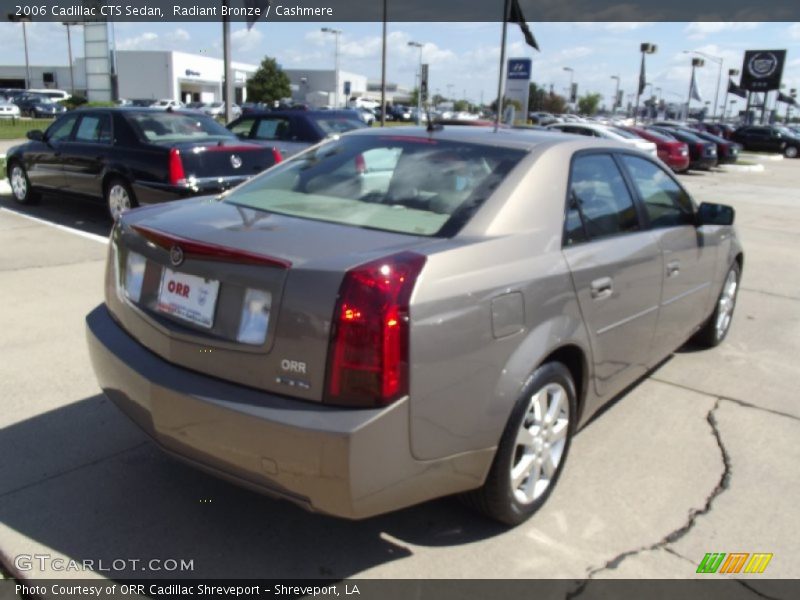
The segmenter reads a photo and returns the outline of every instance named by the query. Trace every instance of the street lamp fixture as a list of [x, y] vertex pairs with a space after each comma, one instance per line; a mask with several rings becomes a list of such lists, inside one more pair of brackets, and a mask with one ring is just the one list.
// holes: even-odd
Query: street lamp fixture
[[[654, 54], [657, 50], [657, 45], [650, 43], [640, 43], [641, 60], [640, 75], [639, 81], [641, 81], [645, 74], [645, 54]], [[640, 97], [642, 90], [641, 82], [637, 87], [636, 101], [633, 118], [634, 118], [634, 127], [637, 123]]]
[[[723, 111], [722, 120], [725, 121], [728, 107], [728, 98], [729, 90], [728, 92], [729, 84], [726, 84], [725, 99], [722, 106]], [[740, 69], [728, 69], [728, 75], [729, 79], [736, 76], [740, 75]]]
[[328, 27], [324, 27], [320, 29], [324, 33], [329, 33], [335, 36], [335, 53], [334, 57], [335, 61], [334, 65], [335, 69], [334, 77], [335, 79], [335, 103], [334, 108], [339, 108], [340, 100], [339, 63], [339, 38], [343, 31]]
[[570, 73], [570, 84], [568, 90], [568, 94], [570, 101], [571, 104], [572, 100], [572, 94], [574, 82], [574, 69], [570, 67], [563, 67], [563, 70]]
[[68, 55], [70, 74], [70, 94], [74, 96], [75, 94], [74, 79], [73, 60], [72, 53], [71, 40], [70, 27], [79, 25], [79, 22], [65, 22], [61, 23], [66, 27], [67, 32], [68, 48]]
[[424, 43], [421, 43], [413, 41], [409, 41], [407, 46], [417, 48], [419, 51], [419, 68], [418, 75], [417, 98], [417, 109], [415, 122], [418, 126], [421, 122], [422, 98], [422, 56]]

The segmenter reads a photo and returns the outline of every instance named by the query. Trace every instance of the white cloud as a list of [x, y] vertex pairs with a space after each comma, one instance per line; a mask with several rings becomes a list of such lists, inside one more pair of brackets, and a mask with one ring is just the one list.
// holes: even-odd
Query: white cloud
[[646, 22], [629, 22], [622, 21], [618, 22], [578, 22], [569, 24], [570, 27], [574, 26], [583, 29], [595, 31], [606, 31], [616, 33], [636, 30], [652, 26], [654, 23]]
[[760, 26], [761, 22], [692, 22], [685, 27], [684, 31], [687, 35], [688, 39], [698, 40], [703, 39], [709, 35], [723, 32], [727, 32], [752, 30]]
[[117, 41], [116, 46], [117, 50], [128, 50], [151, 49], [155, 49], [155, 47], [160, 40], [158, 34], [151, 32], [143, 32], [142, 34]]
[[182, 28], [178, 28], [173, 32], [164, 36], [171, 41], [180, 42], [188, 42], [191, 38], [189, 32]]
[[800, 40], [800, 23], [795, 23], [788, 28], [788, 32], [791, 38]]
[[231, 32], [231, 39], [232, 49], [236, 51], [245, 53], [252, 52], [260, 48], [263, 38], [263, 34], [256, 28], [250, 29], [243, 28]]

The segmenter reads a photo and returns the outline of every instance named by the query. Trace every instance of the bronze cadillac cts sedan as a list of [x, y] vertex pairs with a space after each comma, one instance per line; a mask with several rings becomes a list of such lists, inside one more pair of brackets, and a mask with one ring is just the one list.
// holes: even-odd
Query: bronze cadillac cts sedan
[[697, 205], [662, 162], [613, 142], [542, 132], [449, 127], [428, 132], [418, 128], [363, 130], [320, 144], [223, 195], [148, 207], [124, 213], [112, 232], [106, 280], [106, 302], [87, 316], [87, 334], [94, 368], [103, 391], [164, 449], [206, 471], [319, 512], [360, 519], [449, 494], [462, 493], [477, 509], [509, 525], [523, 521], [545, 502], [562, 472], [573, 435], [600, 407], [692, 337], [709, 347], [719, 344], [729, 332], [744, 256], [733, 227], [733, 208], [714, 204]]

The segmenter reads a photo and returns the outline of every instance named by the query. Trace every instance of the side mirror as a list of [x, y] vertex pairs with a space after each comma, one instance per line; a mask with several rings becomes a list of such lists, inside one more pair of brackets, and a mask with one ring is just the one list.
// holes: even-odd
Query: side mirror
[[735, 210], [730, 206], [721, 204], [709, 203], [702, 203], [699, 207], [696, 217], [696, 222], [697, 226], [710, 225], [715, 225], [728, 226], [733, 225], [735, 217]]
[[37, 141], [44, 142], [44, 133], [40, 130], [31, 130], [26, 133], [27, 138], [33, 141]]

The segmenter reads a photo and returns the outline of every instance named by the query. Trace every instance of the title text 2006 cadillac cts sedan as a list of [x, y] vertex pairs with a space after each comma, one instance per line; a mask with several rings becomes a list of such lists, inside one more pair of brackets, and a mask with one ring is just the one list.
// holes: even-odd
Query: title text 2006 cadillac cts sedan
[[106, 302], [86, 317], [93, 366], [104, 392], [166, 450], [211, 473], [331, 515], [361, 518], [462, 491], [475, 507], [506, 524], [520, 523], [544, 503], [562, 471], [573, 434], [604, 404], [692, 336], [710, 347], [724, 340], [730, 326], [743, 259], [729, 206], [695, 203], [660, 161], [616, 143], [541, 133], [451, 127], [429, 133], [421, 129], [363, 130], [325, 143], [275, 167], [219, 198], [201, 198], [125, 212], [113, 231], [106, 280]]

